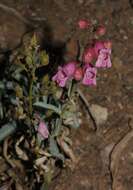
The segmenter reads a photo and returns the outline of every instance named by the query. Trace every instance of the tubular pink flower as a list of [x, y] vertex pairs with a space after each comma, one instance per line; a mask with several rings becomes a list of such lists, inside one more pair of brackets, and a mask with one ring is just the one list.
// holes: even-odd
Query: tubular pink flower
[[83, 53], [83, 62], [85, 63], [89, 63], [96, 57], [95, 50], [94, 48], [90, 47], [88, 49], [87, 47]]
[[99, 68], [110, 68], [112, 65], [110, 57], [111, 53], [111, 49], [107, 49], [105, 48], [100, 50], [98, 58], [96, 62], [96, 67]]
[[63, 71], [66, 75], [68, 77], [73, 77], [74, 73], [75, 73], [76, 67], [77, 62], [73, 61], [68, 63], [63, 66]]
[[91, 85], [96, 85], [96, 77], [97, 69], [90, 64], [86, 64], [85, 67], [84, 76], [82, 82], [82, 84], [90, 86]]
[[65, 87], [66, 85], [66, 83], [68, 79], [68, 77], [64, 72], [62, 67], [58, 67], [58, 71], [52, 78], [52, 80], [56, 82], [60, 87]]
[[49, 135], [49, 133], [48, 129], [46, 125], [42, 120], [39, 124], [38, 129], [37, 128], [38, 133], [43, 137], [41, 138], [47, 139]]

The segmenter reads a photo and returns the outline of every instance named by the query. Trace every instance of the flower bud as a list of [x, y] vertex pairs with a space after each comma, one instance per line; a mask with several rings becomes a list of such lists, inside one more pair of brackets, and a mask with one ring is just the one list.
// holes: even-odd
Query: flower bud
[[80, 29], [87, 29], [88, 28], [90, 24], [89, 21], [85, 20], [86, 19], [81, 19], [80, 21], [79, 19], [78, 26]]
[[106, 28], [103, 26], [99, 26], [96, 31], [96, 34], [100, 36], [103, 36], [106, 32]]
[[90, 48], [90, 46], [88, 49], [87, 47], [83, 53], [83, 62], [85, 63], [89, 63], [96, 57], [95, 53], [95, 49], [94, 48]]
[[77, 68], [75, 71], [74, 75], [74, 79], [77, 81], [80, 81], [82, 79], [83, 75], [83, 69], [81, 68]]

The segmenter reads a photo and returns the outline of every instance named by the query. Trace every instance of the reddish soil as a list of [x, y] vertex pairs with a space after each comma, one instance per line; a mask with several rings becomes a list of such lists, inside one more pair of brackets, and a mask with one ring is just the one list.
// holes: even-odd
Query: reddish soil
[[[67, 45], [66, 59], [74, 58], [76, 50], [75, 42], [78, 38], [83, 45], [88, 37], [88, 31], [82, 32], [75, 30], [77, 20], [80, 19], [85, 18], [94, 22], [98, 20], [107, 27], [107, 34], [105, 38], [109, 39], [113, 42], [112, 61], [113, 65], [111, 69], [99, 71], [98, 78], [98, 86], [90, 88], [80, 87], [90, 104], [96, 104], [108, 108], [108, 120], [102, 126], [98, 126], [97, 132], [93, 131], [93, 123], [84, 109], [83, 112], [83, 122], [81, 128], [72, 132], [73, 145], [73, 149], [78, 161], [73, 170], [67, 168], [63, 169], [62, 173], [57, 179], [56, 177], [51, 185], [50, 190], [108, 190], [133, 190], [133, 137], [128, 138], [129, 133], [132, 134], [133, 122], [133, 41], [133, 8], [131, 4], [132, 1], [124, 0], [113, 1], [99, 0], [70, 0], [66, 1], [62, 0], [27, 0], [20, 1], [10, 0], [1, 0], [3, 3], [18, 10], [22, 13], [22, 15], [37, 23], [39, 22], [39, 27], [44, 29], [45, 33], [49, 34], [49, 38], [53, 44], [66, 43]], [[70, 38], [72, 43], [66, 42]], [[113, 162], [113, 168], [111, 168], [111, 163]], [[116, 150], [119, 152], [117, 156]]]

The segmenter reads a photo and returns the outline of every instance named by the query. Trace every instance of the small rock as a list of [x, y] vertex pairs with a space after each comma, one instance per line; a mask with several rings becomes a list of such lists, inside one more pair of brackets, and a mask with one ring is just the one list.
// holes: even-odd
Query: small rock
[[128, 40], [128, 36], [124, 35], [123, 38], [124, 40]]
[[101, 105], [92, 104], [90, 108], [90, 111], [93, 117], [94, 118], [97, 125], [101, 125], [105, 123], [107, 120], [108, 116], [108, 112], [107, 108], [100, 106]]

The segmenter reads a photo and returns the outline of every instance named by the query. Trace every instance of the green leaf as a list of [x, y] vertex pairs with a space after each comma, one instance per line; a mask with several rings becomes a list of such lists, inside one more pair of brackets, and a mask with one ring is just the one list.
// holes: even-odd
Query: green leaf
[[0, 104], [0, 119], [3, 119], [4, 115], [3, 110], [3, 106], [1, 101]]
[[36, 47], [38, 44], [38, 42], [36, 34], [34, 32], [34, 34], [31, 39], [30, 44], [31, 47]]
[[52, 135], [55, 137], [57, 137], [60, 133], [62, 126], [62, 120], [59, 118], [56, 119], [55, 128]]
[[47, 183], [43, 183], [42, 187], [41, 185], [41, 190], [49, 190], [49, 185]]
[[0, 143], [2, 141], [8, 136], [12, 134], [16, 131], [17, 127], [16, 122], [11, 122], [13, 123], [8, 123], [4, 125], [0, 128]]
[[73, 119], [74, 122], [72, 126], [71, 127], [76, 129], [80, 127], [80, 124], [76, 115], [75, 115]]
[[53, 105], [42, 102], [37, 102], [32, 105], [40, 108], [48, 109], [51, 110], [60, 115], [61, 113], [61, 108], [59, 108]]
[[50, 140], [50, 145], [49, 150], [52, 155], [53, 156], [58, 158], [64, 161], [64, 155], [62, 155], [59, 151], [59, 149], [57, 145], [56, 141], [51, 135]]
[[45, 66], [48, 65], [49, 61], [49, 57], [46, 53], [45, 51], [41, 51], [40, 54], [40, 58], [41, 66]]
[[62, 118], [65, 119], [69, 118], [73, 116], [73, 112], [69, 111], [63, 111]]
[[0, 90], [4, 90], [5, 87], [4, 82], [0, 81]]
[[76, 112], [65, 111], [64, 113], [63, 111], [62, 120], [63, 118], [63, 123], [66, 125], [76, 129], [80, 127], [79, 119]]
[[27, 56], [26, 58], [26, 62], [28, 65], [32, 65], [33, 64], [33, 60], [31, 56]]

